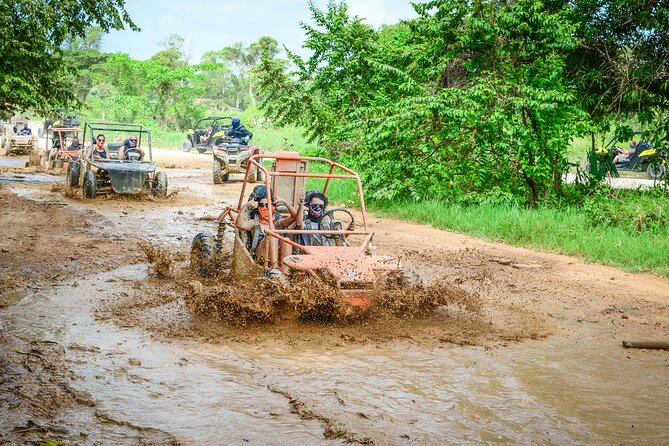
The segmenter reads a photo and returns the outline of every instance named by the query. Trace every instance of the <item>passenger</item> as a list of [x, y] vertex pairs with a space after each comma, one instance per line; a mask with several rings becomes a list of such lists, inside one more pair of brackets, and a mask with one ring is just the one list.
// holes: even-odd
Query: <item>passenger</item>
[[96, 144], [89, 149], [89, 155], [92, 149], [92, 159], [105, 159], [109, 158], [109, 154], [107, 150], [107, 146], [105, 144], [105, 135], [99, 133], [96, 138]]
[[[285, 242], [280, 243], [276, 237], [266, 237], [265, 234], [272, 223], [275, 230], [285, 229], [295, 222], [297, 210], [283, 198], [278, 198], [273, 202], [274, 206], [281, 204], [285, 205], [291, 216], [284, 217], [276, 211], [273, 217], [269, 215], [267, 191], [265, 186], [257, 186], [250, 198], [252, 198], [240, 212], [235, 222], [235, 227], [248, 233], [252, 236], [251, 251], [258, 263], [263, 264], [267, 267], [270, 274], [274, 274], [282, 270], [285, 274], [289, 273], [289, 269], [280, 263], [285, 256], [291, 254], [292, 246]], [[250, 215], [251, 219], [244, 221], [246, 214]], [[268, 251], [268, 258], [264, 258], [264, 253]]]
[[613, 159], [614, 164], [620, 164], [628, 162], [634, 155], [638, 148], [636, 142], [632, 141], [629, 145], [630, 149], [626, 150], [621, 147], [616, 148], [617, 154]]
[[17, 133], [20, 135], [32, 135], [32, 130], [28, 127], [28, 123], [24, 123], [24, 125], [22, 129]]
[[81, 145], [79, 141], [78, 136], [74, 135], [71, 143], [68, 147], [68, 150], [77, 150], [81, 148]]
[[[328, 203], [328, 199], [323, 193], [316, 191], [308, 191], [306, 195], [306, 200], [301, 200], [297, 212], [296, 226], [300, 229], [305, 230], [331, 230], [331, 218], [324, 216]], [[336, 245], [336, 237], [330, 238], [320, 234], [301, 234], [302, 244], [306, 246], [331, 246]], [[355, 223], [351, 221], [346, 230], [351, 231], [355, 230]], [[306, 215], [303, 209], [306, 203], [307, 209]]]
[[238, 138], [243, 140], [247, 143], [254, 135], [242, 125], [238, 117], [233, 117], [231, 121], [231, 128], [226, 132], [226, 136], [233, 138]]
[[136, 135], [131, 135], [124, 143], [119, 151], [118, 158], [120, 160], [135, 160], [142, 161], [144, 157], [144, 151], [137, 144], [138, 139]]
[[52, 160], [56, 158], [58, 152], [61, 148], [63, 144], [61, 141], [61, 137], [60, 133], [58, 133], [54, 132], [52, 138], [52, 146], [48, 153], [48, 159]]
[[200, 134], [199, 137], [199, 141], [200, 143], [204, 143], [208, 140], [210, 136], [213, 132], [213, 125], [211, 125], [207, 131]]

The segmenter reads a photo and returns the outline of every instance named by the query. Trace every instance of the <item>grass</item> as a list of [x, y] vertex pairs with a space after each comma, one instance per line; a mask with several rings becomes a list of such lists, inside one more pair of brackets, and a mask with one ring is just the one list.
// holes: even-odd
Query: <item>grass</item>
[[[366, 202], [367, 209], [382, 217], [391, 217], [466, 234], [489, 241], [502, 242], [531, 249], [580, 256], [586, 261], [617, 267], [629, 272], [648, 272], [669, 277], [669, 225], [665, 214], [648, 214], [648, 208], [669, 209], [669, 197], [651, 196], [638, 191], [622, 191], [599, 200], [617, 200], [613, 206], [597, 204], [594, 211], [576, 207], [527, 209], [521, 206], [493, 204], [483, 204], [475, 206], [465, 206], [436, 201], [413, 202], [405, 201]], [[333, 204], [344, 204], [350, 207], [360, 207], [354, 181], [333, 180], [327, 194]], [[593, 212], [600, 212], [600, 207], [604, 211], [610, 207], [613, 213], [599, 223], [593, 223]], [[644, 218], [661, 224], [635, 230], [634, 223]], [[322, 187], [323, 180], [309, 180], [308, 188]], [[617, 217], [623, 215], [624, 222]]]
[[384, 204], [372, 203], [369, 208], [381, 216], [392, 216], [420, 223], [429, 224], [437, 228], [453, 230], [491, 241], [499, 241], [533, 249], [581, 256], [587, 261], [618, 267], [630, 272], [651, 272], [669, 277], [669, 226], [660, 230], [636, 233], [624, 229], [589, 225], [586, 215], [578, 208], [554, 209], [527, 209], [522, 207], [487, 204], [469, 207], [438, 202], [393, 202]]

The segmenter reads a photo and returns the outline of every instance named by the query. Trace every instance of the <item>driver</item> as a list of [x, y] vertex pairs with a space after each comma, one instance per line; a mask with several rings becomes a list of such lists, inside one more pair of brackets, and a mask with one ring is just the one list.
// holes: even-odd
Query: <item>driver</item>
[[21, 135], [32, 135], [32, 130], [28, 127], [28, 123], [26, 122], [21, 130], [19, 130], [18, 134]]
[[119, 151], [118, 159], [123, 160], [135, 160], [142, 161], [144, 157], [144, 151], [138, 146], [137, 142], [138, 140], [136, 135], [130, 135], [128, 139], [124, 143], [122, 147]]
[[[269, 215], [267, 190], [266, 186], [260, 185], [255, 187], [249, 201], [239, 213], [235, 223], [236, 228], [250, 233], [252, 238], [251, 251], [257, 262], [268, 267], [268, 272], [273, 273], [279, 272], [280, 260], [292, 253], [292, 246], [282, 241], [279, 248], [279, 240], [274, 237], [266, 237], [265, 234], [271, 223], [275, 230], [284, 229], [294, 223], [297, 215], [295, 208], [282, 198], [277, 198], [272, 205], [284, 204], [291, 215], [284, 217], [276, 211], [273, 217]], [[283, 273], [287, 274], [290, 271], [288, 267], [283, 266]], [[244, 215], [250, 215], [250, 219], [244, 221]], [[264, 253], [268, 251], [268, 258], [264, 258]]]
[[242, 139], [247, 143], [253, 136], [253, 134], [241, 124], [239, 117], [233, 117], [231, 120], [231, 125], [230, 129], [226, 132], [226, 136], [233, 138], [237, 138]]
[[[296, 225], [299, 229], [306, 230], [331, 230], [332, 219], [329, 215], [325, 215], [328, 203], [328, 199], [323, 193], [313, 190], [306, 192], [306, 199], [300, 201], [297, 213], [297, 220]], [[302, 244], [306, 246], [336, 246], [336, 238], [325, 237], [323, 234], [302, 234]], [[352, 220], [347, 227], [347, 231], [351, 231], [355, 230], [355, 224]], [[303, 210], [305, 203], [307, 207], [306, 215]]]

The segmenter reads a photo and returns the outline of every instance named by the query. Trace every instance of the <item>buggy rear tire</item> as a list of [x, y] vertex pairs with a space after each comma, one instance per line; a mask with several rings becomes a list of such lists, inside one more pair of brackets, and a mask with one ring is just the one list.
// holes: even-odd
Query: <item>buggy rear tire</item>
[[192, 148], [192, 144], [190, 140], [183, 140], [181, 146], [181, 150], [184, 152], [190, 152]]
[[654, 180], [661, 180], [665, 177], [666, 173], [666, 165], [662, 164], [650, 164], [647, 168], [647, 174]]
[[67, 186], [71, 188], [75, 188], [79, 186], [79, 163], [70, 162], [68, 166], [66, 177], [66, 182]]
[[204, 148], [197, 148], [197, 151], [202, 154], [202, 153], [206, 153], [207, 149], [206, 147]]
[[222, 182], [221, 169], [221, 163], [216, 159], [214, 159], [213, 163], [212, 172], [213, 180], [214, 184], [221, 184]]
[[192, 270], [202, 276], [211, 276], [216, 272], [217, 264], [216, 260], [219, 252], [219, 248], [215, 238], [211, 234], [205, 233], [199, 233], [194, 238], [192, 244], [190, 258], [190, 265]]
[[153, 193], [155, 197], [163, 198], [167, 196], [168, 180], [166, 173], [162, 171], [156, 173], [154, 180], [154, 184]]
[[9, 155], [11, 152], [11, 143], [9, 140], [5, 140], [4, 145], [5, 155]]
[[83, 180], [82, 190], [84, 198], [91, 199], [96, 197], [97, 191], [97, 182], [95, 174], [91, 171], [87, 171], [84, 176], [84, 182]]

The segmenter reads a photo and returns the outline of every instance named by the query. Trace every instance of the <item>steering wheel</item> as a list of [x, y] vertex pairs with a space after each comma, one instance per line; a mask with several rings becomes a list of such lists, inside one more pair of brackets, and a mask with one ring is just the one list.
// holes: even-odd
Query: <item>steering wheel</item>
[[141, 157], [141, 153], [138, 149], [134, 148], [127, 148], [125, 152], [125, 156], [127, 160], [132, 161], [139, 161]]
[[[355, 221], [353, 216], [351, 212], [344, 208], [335, 208], [325, 211], [318, 225], [318, 230], [328, 230], [323, 227], [323, 221], [327, 215], [331, 221], [337, 220], [334, 216], [335, 213], [339, 212], [347, 214], [350, 218], [350, 221], [354, 223]], [[326, 238], [331, 239], [343, 238], [344, 236], [340, 234], [322, 234], [322, 236]]]

